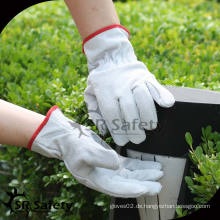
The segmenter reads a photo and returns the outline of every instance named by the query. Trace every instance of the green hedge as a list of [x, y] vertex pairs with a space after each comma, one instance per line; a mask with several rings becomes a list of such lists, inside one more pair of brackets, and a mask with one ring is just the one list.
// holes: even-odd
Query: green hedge
[[[195, 204], [200, 205], [209, 205], [210, 200], [220, 187], [220, 133], [212, 130], [211, 126], [206, 126], [208, 127], [202, 128], [202, 134], [201, 141], [200, 145], [195, 148], [191, 134], [188, 131], [185, 135], [186, 141], [188, 144], [190, 149], [189, 153], [189, 157], [193, 163], [190, 170], [190, 176], [186, 176], [185, 180], [191, 192], [194, 197], [193, 200]], [[187, 209], [183, 210], [181, 207], [177, 208], [178, 217], [184, 216], [198, 210], [199, 205], [198, 207], [194, 208], [191, 210]]]
[[[81, 40], [73, 21], [63, 2], [46, 2], [30, 8], [14, 18], [0, 36], [0, 98], [44, 114], [53, 105], [58, 105], [67, 116], [82, 124], [89, 126], [96, 131], [96, 129], [89, 120], [83, 99], [83, 92], [86, 85], [87, 69], [86, 60], [81, 51]], [[125, 3], [116, 3], [117, 8], [121, 21], [131, 32], [131, 41], [140, 60], [147, 64], [150, 71], [154, 73], [161, 83], [202, 88], [209, 88], [215, 90], [220, 90], [220, 7], [218, 3], [199, 0], [158, 1], [149, 0]], [[14, 187], [18, 188], [19, 192], [24, 192], [30, 201], [40, 200], [47, 201], [51, 199], [61, 202], [73, 202], [75, 206], [68, 212], [51, 210], [43, 213], [30, 213], [32, 220], [42, 219], [71, 220], [107, 219], [109, 208], [109, 197], [89, 189], [77, 183], [66, 169], [63, 162], [53, 159], [49, 159], [23, 149], [11, 146], [0, 150], [0, 200], [8, 201], [7, 191]], [[0, 205], [0, 215], [4, 220], [11, 219], [26, 219], [24, 212], [14, 215], [9, 215], [8, 209]], [[111, 137], [105, 137], [108, 142], [114, 147]]]

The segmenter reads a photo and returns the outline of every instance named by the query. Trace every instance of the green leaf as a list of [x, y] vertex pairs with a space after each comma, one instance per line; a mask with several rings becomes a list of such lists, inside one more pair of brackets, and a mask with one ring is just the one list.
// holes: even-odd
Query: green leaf
[[214, 144], [212, 141], [208, 140], [208, 146], [211, 148], [213, 148]]
[[220, 152], [220, 142], [219, 140], [216, 144], [216, 148], [217, 152]]
[[186, 182], [189, 186], [193, 186], [194, 183], [191, 177], [187, 176], [185, 176], [185, 180]]
[[208, 148], [206, 143], [202, 143], [202, 147], [205, 153], [207, 154], [208, 152]]
[[185, 137], [186, 141], [191, 148], [192, 146], [192, 144], [193, 142], [191, 134], [188, 132], [186, 132]]
[[195, 151], [195, 154], [198, 159], [201, 159], [202, 157], [203, 151], [201, 147], [199, 146], [198, 146]]
[[212, 127], [210, 125], [205, 128], [205, 133], [208, 138], [210, 136], [212, 131]]
[[178, 217], [182, 217], [183, 215], [182, 208], [180, 207], [176, 207], [176, 212], [178, 216]]
[[218, 170], [217, 170], [215, 174], [217, 183], [220, 185], [220, 169]]

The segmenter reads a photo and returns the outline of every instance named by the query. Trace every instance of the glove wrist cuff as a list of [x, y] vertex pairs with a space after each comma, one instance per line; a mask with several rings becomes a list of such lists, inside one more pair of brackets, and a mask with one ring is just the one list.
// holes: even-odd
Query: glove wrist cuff
[[41, 124], [39, 126], [32, 136], [28, 143], [27, 148], [29, 150], [31, 150], [32, 145], [34, 141], [40, 132], [47, 123], [53, 111], [54, 111], [59, 108], [58, 106], [55, 106], [51, 107], [49, 111], [47, 113], [45, 118]]
[[104, 70], [127, 63], [135, 62], [137, 59], [135, 55], [134, 50], [129, 39], [129, 33], [127, 29], [120, 25], [111, 25], [99, 30], [95, 33], [87, 37], [84, 41], [83, 48], [87, 59], [88, 69], [90, 74], [94, 70]]
[[116, 28], [120, 28], [124, 30], [128, 33], [129, 36], [130, 34], [130, 33], [128, 29], [127, 29], [123, 26], [119, 24], [112, 24], [114, 25], [110, 25], [100, 29], [86, 37], [83, 41], [82, 49], [83, 53], [85, 53], [84, 48], [84, 44], [91, 39], [100, 34], [111, 29]]

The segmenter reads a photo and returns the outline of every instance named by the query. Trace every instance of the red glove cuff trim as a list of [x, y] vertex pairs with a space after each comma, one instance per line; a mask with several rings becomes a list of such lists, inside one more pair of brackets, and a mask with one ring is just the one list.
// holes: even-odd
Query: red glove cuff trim
[[100, 29], [90, 35], [83, 40], [83, 44], [82, 49], [84, 54], [84, 44], [91, 39], [99, 34], [111, 29], [116, 28], [121, 28], [125, 30], [129, 35], [131, 33], [123, 26], [119, 24], [113, 24], [115, 25], [111, 25]]
[[48, 111], [46, 116], [42, 123], [40, 124], [36, 131], [35, 131], [28, 144], [27, 147], [28, 150], [31, 150], [31, 147], [33, 143], [37, 136], [43, 128], [47, 123], [50, 117], [51, 113], [57, 109], [58, 108], [59, 108], [58, 106], [55, 106], [51, 107], [49, 111]]

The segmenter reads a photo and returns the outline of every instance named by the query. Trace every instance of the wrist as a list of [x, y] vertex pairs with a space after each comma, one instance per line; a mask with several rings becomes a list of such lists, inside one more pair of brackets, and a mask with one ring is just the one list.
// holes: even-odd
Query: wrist
[[45, 116], [16, 105], [2, 100], [0, 100], [0, 143], [10, 145], [22, 147], [26, 147], [30, 138], [39, 125], [44, 119]]
[[32, 119], [29, 126], [27, 128], [26, 138], [25, 140], [24, 147], [28, 148], [29, 143], [31, 138], [32, 138], [33, 135], [45, 119], [45, 116], [40, 114], [36, 114]]

